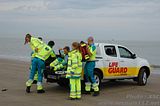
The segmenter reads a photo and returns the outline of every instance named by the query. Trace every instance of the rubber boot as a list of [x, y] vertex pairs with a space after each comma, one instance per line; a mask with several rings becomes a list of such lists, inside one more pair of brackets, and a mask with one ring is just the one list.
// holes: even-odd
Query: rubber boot
[[84, 94], [91, 94], [91, 84], [92, 83], [88, 82], [86, 83], [85, 84], [85, 90]]
[[76, 98], [73, 98], [69, 97], [68, 100], [76, 100]]
[[43, 87], [41, 82], [37, 82], [37, 93], [45, 93], [45, 90], [43, 90]]
[[89, 91], [84, 91], [83, 94], [87, 94], [85, 95], [90, 94], [92, 93]]
[[76, 100], [81, 100], [81, 98], [76, 98]]
[[30, 89], [33, 82], [32, 80], [28, 80], [26, 83], [27, 88], [26, 86], [26, 92], [29, 93], [30, 93]]

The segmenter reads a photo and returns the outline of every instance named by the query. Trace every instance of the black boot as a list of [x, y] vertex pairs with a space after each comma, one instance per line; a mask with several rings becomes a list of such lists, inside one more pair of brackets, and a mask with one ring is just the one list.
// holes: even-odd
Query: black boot
[[94, 91], [93, 96], [98, 96], [99, 95], [99, 91]]
[[32, 84], [37, 84], [37, 80], [34, 80]]
[[68, 100], [76, 100], [76, 98], [73, 98], [69, 97]]
[[86, 91], [82, 93], [84, 94], [88, 95], [86, 94], [91, 94], [91, 92], [90, 91]]
[[37, 90], [37, 93], [45, 93], [45, 90]]
[[81, 100], [81, 98], [76, 98], [76, 100]]
[[31, 86], [28, 86], [26, 89], [26, 93], [30, 93], [30, 90]]

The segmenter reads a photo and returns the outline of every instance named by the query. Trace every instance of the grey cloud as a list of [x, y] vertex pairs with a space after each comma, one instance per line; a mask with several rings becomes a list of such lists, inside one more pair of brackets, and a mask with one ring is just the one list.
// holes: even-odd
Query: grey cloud
[[72, 9], [94, 9], [106, 7], [122, 7], [137, 6], [144, 6], [148, 3], [149, 4], [158, 4], [156, 3], [160, 4], [160, 1], [158, 0], [151, 0], [153, 1], [149, 0], [45, 0], [44, 2], [48, 7], [50, 9], [69, 9], [67, 8]]
[[[84, 35], [92, 33], [98, 36], [98, 38], [102, 38], [107, 35], [111, 35], [118, 39], [128, 39], [132, 38], [136, 39], [140, 36], [142, 36], [141, 38], [148, 36], [152, 37], [153, 36], [158, 36], [160, 33], [159, 29], [160, 25], [160, 2], [159, 0], [1, 0], [0, 3], [7, 3], [11, 5], [15, 5], [13, 9], [5, 11], [0, 11], [0, 21], [1, 23], [0, 27], [3, 31], [4, 34], [16, 34], [20, 32], [23, 33], [26, 31], [31, 31], [36, 32], [40, 34], [46, 32], [48, 36], [54, 34], [62, 37], [67, 36], [74, 37], [77, 35]], [[7, 27], [13, 30], [8, 31]], [[39, 4], [40, 1], [42, 2]]]
[[[40, 18], [45, 16], [42, 15], [45, 15], [47, 19], [47, 17], [56, 17], [75, 18], [102, 18], [115, 17], [113, 18], [127, 17], [134, 18], [132, 17], [145, 18], [159, 18], [160, 16], [160, 12], [159, 14], [160, 8], [160, 1], [158, 0], [112, 0], [13, 0], [1, 0], [0, 2], [13, 2], [11, 3], [18, 2], [22, 2], [17, 7], [13, 8], [13, 10], [8, 11], [3, 14], [2, 13], [4, 12], [1, 12], [2, 15], [9, 14], [13, 15], [11, 16], [18, 15], [21, 17], [26, 17], [30, 16], [37, 17], [37, 16]], [[25, 2], [23, 1], [28, 1], [26, 2], [30, 4], [25, 4]], [[41, 4], [37, 4], [40, 2], [41, 1]]]

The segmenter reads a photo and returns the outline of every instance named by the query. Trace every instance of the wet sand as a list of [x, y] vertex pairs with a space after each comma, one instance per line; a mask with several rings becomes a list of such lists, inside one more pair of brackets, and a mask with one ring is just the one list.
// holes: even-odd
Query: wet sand
[[[44, 85], [46, 92], [45, 94], [37, 94], [36, 92], [36, 88], [35, 84], [32, 88], [32, 93], [28, 94], [25, 93], [25, 83], [28, 77], [29, 72], [28, 70], [29, 64], [28, 62], [9, 60], [4, 59], [0, 59], [0, 106], [81, 106], [79, 105], [88, 106], [160, 106], [160, 74], [151, 74], [151, 75], [146, 86], [137, 86], [137, 84], [131, 80], [118, 81], [114, 82], [108, 82], [108, 81], [102, 84], [102, 87], [100, 96], [96, 97], [92, 97], [91, 95], [82, 95], [82, 100], [77, 101], [73, 101], [67, 100], [68, 94], [68, 90], [65, 88], [59, 87], [56, 83], [52, 84], [50, 83], [48, 84], [44, 82]], [[160, 69], [156, 69], [156, 70], [160, 70]]]

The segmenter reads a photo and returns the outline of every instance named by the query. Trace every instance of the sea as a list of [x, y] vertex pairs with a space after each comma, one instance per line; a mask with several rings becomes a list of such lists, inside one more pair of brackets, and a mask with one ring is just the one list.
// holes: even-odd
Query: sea
[[[96, 40], [96, 42], [101, 43], [110, 43], [123, 45], [130, 49], [132, 51], [139, 57], [147, 59], [151, 65], [160, 66], [160, 41], [125, 41], [107, 40]], [[28, 45], [24, 45], [24, 38], [4, 37], [0, 37], [0, 58], [12, 59], [24, 61], [30, 61], [31, 55], [30, 57], [31, 51], [31, 50]], [[75, 39], [77, 40], [69, 39], [57, 39], [52, 38], [48, 39], [43, 39], [46, 43], [50, 40], [54, 40], [56, 44], [54, 48], [55, 52], [57, 53], [59, 48], [63, 48], [65, 46], [70, 46], [73, 41], [78, 41], [78, 42], [83, 40], [85, 39]]]

